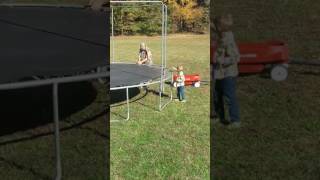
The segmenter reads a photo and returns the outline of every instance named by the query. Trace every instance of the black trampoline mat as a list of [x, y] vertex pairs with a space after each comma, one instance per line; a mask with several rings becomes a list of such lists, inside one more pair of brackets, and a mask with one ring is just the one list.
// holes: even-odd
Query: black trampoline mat
[[34, 76], [57, 76], [70, 75], [81, 72], [88, 71], [97, 67], [106, 65], [109, 48], [107, 44], [109, 41], [109, 18], [107, 12], [96, 12], [89, 9], [81, 8], [42, 7], [27, 6], [23, 7], [18, 6], [8, 7], [0, 5], [0, 83], [18, 80], [22, 78]]
[[160, 67], [144, 65], [132, 64], [118, 63], [114, 63], [116, 64], [110, 64], [110, 88], [122, 87], [140, 85], [138, 84], [146, 83], [153, 80], [158, 79], [161, 77], [161, 69]]

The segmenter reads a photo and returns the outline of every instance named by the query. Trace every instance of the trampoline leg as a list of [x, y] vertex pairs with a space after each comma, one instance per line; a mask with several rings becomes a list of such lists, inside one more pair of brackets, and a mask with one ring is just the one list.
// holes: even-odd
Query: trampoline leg
[[130, 100], [129, 95], [129, 88], [126, 88], [126, 97], [127, 111], [127, 116], [125, 120], [112, 120], [109, 122], [115, 122], [128, 121], [130, 118], [130, 104], [129, 106], [130, 102], [129, 98]]
[[159, 94], [159, 111], [163, 110], [162, 109], [162, 82], [160, 83]]
[[[160, 84], [159, 99], [159, 111], [162, 111], [173, 99], [173, 93], [171, 84], [170, 86], [170, 96], [168, 101], [163, 104], [162, 101], [162, 96], [163, 92], [161, 90], [165, 91], [164, 90], [165, 83], [164, 82], [161, 86]], [[172, 78], [173, 80], [173, 75]]]
[[129, 90], [127, 87], [126, 91], [127, 105], [127, 116], [126, 121], [128, 121], [130, 117], [130, 109], [129, 102], [130, 104], [129, 99]]
[[56, 165], [56, 173], [55, 180], [60, 180], [61, 178], [62, 171], [61, 166], [60, 147], [60, 142], [59, 125], [59, 115], [58, 92], [58, 85], [59, 84], [55, 83], [53, 85], [53, 113], [54, 119], [55, 143], [55, 147]]

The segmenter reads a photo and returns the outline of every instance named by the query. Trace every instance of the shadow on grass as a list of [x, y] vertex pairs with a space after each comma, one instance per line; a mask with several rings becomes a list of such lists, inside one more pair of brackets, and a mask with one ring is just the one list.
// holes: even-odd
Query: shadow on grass
[[5, 163], [19, 170], [26, 171], [33, 175], [34, 176], [40, 178], [38, 179], [47, 180], [52, 179], [52, 178], [48, 176], [37, 172], [33, 169], [31, 167], [27, 167], [19, 164], [13, 161], [11, 161], [3, 157], [0, 157], [0, 162], [1, 162]]
[[[150, 89], [149, 91], [148, 89], [148, 92], [153, 94], [154, 95], [159, 96], [159, 91], [154, 90]], [[169, 98], [171, 97], [167, 94], [163, 93], [161, 96], [164, 97]]]
[[[294, 70], [296, 71], [292, 71], [298, 74], [309, 76], [319, 76], [320, 78], [320, 71], [317, 72], [316, 71], [312, 71], [300, 70]], [[320, 70], [320, 68], [318, 69]]]
[[[119, 89], [121, 90], [116, 90], [110, 91], [110, 103], [112, 106], [113, 107], [120, 106], [126, 104], [126, 89]], [[131, 99], [139, 95], [140, 93], [140, 89], [138, 88], [130, 88], [129, 91], [129, 99]]]
[[[20, 131], [24, 131], [48, 124], [53, 122], [52, 101], [52, 86], [45, 86], [47, 87], [42, 87], [22, 89], [6, 91], [0, 91], [0, 111], [1, 119], [0, 136], [14, 133]], [[93, 102], [97, 95], [97, 92], [91, 83], [87, 82], [64, 84], [59, 86], [59, 101], [60, 119], [63, 119], [84, 108]]]
[[[126, 93], [126, 89], [119, 89], [121, 90], [116, 90], [110, 91], [110, 107], [117, 107], [121, 106], [126, 105], [127, 101], [126, 103], [127, 98]], [[137, 98], [133, 100], [130, 100], [138, 96], [141, 92], [139, 88], [130, 88], [129, 91], [129, 103], [135, 102], [141, 100], [139, 99], [143, 99], [147, 94], [147, 92], [140, 97]], [[112, 112], [112, 114], [113, 114], [121, 119], [126, 119], [126, 117], [120, 113]]]
[[239, 77], [243, 77], [258, 76], [260, 78], [265, 79], [269, 79], [271, 78], [270, 73], [270, 69], [267, 68], [265, 69], [261, 72], [253, 73], [239, 73]]
[[[311, 69], [305, 70], [299, 70], [292, 68], [289, 67], [288, 71], [294, 73], [302, 75], [311, 76], [320, 76], [320, 71], [317, 70], [309, 70]], [[248, 77], [250, 76], [259, 75], [260, 78], [265, 79], [271, 79], [270, 72], [270, 70], [264, 70], [264, 71], [260, 73], [255, 73], [241, 74], [238, 76], [243, 77]], [[320, 70], [320, 68], [318, 68], [319, 70]]]
[[[146, 104], [140, 101], [141, 100], [145, 98], [148, 94], [159, 96], [159, 91], [147, 88], [147, 89], [141, 88], [144, 90], [142, 90], [139, 88], [132, 88], [130, 89], [129, 90], [129, 103], [137, 103], [142, 106], [146, 108], [148, 108], [155, 111], [157, 111], [159, 110], [155, 107], [149, 104]], [[126, 89], [122, 89], [124, 90], [117, 90], [111, 91], [111, 107], [115, 107], [122, 106], [126, 105]], [[115, 112], [112, 112], [112, 114], [122, 119], [126, 119], [125, 115]], [[162, 94], [162, 97], [169, 98], [171, 97], [167, 94]], [[138, 96], [143, 92], [141, 91], [144, 91], [142, 95]]]
[[[77, 123], [70, 126], [64, 128], [60, 128], [60, 132], [66, 131], [74, 128], [78, 127], [81, 129], [84, 129], [89, 130], [95, 133], [95, 134], [104, 138], [108, 138], [108, 135], [106, 134], [101, 133], [91, 128], [82, 128], [79, 126], [81, 126], [88, 123], [98, 119], [100, 117], [107, 114], [106, 110], [101, 112], [91, 117], [85, 119]], [[24, 141], [34, 140], [34, 139], [50, 135], [52, 135], [55, 133], [52, 131], [48, 132], [34, 135], [28, 137], [24, 137], [12, 140], [1, 142], [0, 145], [1, 146], [12, 144]]]
[[[108, 119], [108, 115], [107, 111], [103, 111], [92, 117], [85, 119], [82, 121], [69, 127], [62, 128], [61, 127], [60, 132], [66, 131], [77, 127], [83, 130], [87, 130], [94, 133], [94, 134], [103, 138], [109, 140], [109, 134], [107, 133], [105, 134], [100, 132], [95, 129], [88, 127], [80, 127], [85, 124], [93, 121], [97, 119], [102, 116], [104, 116], [106, 121]], [[0, 157], [0, 162], [6, 163], [6, 164], [19, 170], [26, 171], [33, 175], [34, 176], [39, 178], [40, 179], [53, 179], [47, 175], [38, 172], [32, 168], [24, 165], [18, 164], [17, 162], [9, 160], [4, 157]], [[43, 133], [35, 135], [29, 137], [25, 137], [13, 140], [2, 142], [1, 141], [0, 146], [3, 146], [16, 143], [21, 142], [27, 141], [46, 136], [55, 134], [52, 130], [51, 132]], [[108, 148], [109, 147], [105, 148], [108, 149]]]

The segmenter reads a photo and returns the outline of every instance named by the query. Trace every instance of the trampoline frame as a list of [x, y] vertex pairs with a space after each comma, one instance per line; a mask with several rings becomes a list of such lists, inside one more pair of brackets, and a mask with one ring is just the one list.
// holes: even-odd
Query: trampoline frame
[[[60, 146], [61, 144], [60, 140], [59, 111], [59, 99], [58, 95], [59, 91], [59, 84], [79, 82], [93, 80], [98, 80], [102, 78], [110, 78], [110, 73], [106, 71], [101, 71], [100, 67], [96, 67], [95, 72], [85, 74], [77, 75], [71, 75], [45, 79], [38, 79], [26, 81], [16, 82], [11, 82], [0, 84], [0, 90], [10, 90], [27, 88], [45, 86], [52, 85], [53, 111], [54, 132], [55, 142], [55, 167], [56, 165], [55, 174], [55, 180], [61, 180], [62, 176], [61, 157], [61, 150]], [[0, 3], [0, 6], [19, 7], [23, 6], [24, 7], [46, 7], [69, 8], [86, 8], [86, 6], [68, 5], [57, 5], [35, 4], [30, 4], [8, 3]]]
[[[129, 89], [132, 88], [146, 86], [159, 83], [160, 84], [159, 89], [159, 111], [162, 111], [173, 99], [172, 90], [172, 86], [170, 89], [170, 97], [168, 101], [168, 102], [163, 103], [162, 101], [162, 97], [164, 89], [165, 82], [171, 78], [171, 82], [173, 78], [171, 73], [170, 72], [171, 76], [167, 77], [167, 71], [169, 75], [169, 70], [166, 68], [167, 64], [167, 23], [168, 19], [167, 12], [167, 5], [162, 1], [156, 1], [158, 0], [152, 1], [128, 1], [110, 0], [111, 18], [111, 63], [117, 63], [115, 59], [114, 35], [114, 13], [112, 4], [139, 4], [143, 3], [152, 4], [160, 4], [162, 13], [161, 16], [162, 16], [161, 21], [161, 33], [162, 31], [161, 38], [161, 65], [158, 67], [161, 68], [160, 80], [156, 81], [138, 84], [137, 85], [118, 87], [114, 88], [110, 88], [110, 92], [111, 91], [122, 89], [126, 89], [127, 116], [124, 121], [128, 121], [130, 118], [130, 105], [129, 107], [130, 102]], [[119, 122], [124, 120], [111, 120], [111, 122]], [[117, 62], [120, 63], [122, 62]]]

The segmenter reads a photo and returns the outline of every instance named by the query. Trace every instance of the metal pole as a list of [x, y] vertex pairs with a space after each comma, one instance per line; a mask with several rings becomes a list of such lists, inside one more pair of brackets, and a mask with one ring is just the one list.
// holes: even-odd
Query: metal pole
[[53, 86], [53, 112], [54, 120], [55, 142], [55, 146], [56, 164], [56, 175], [55, 180], [59, 180], [61, 179], [62, 171], [61, 164], [60, 147], [60, 142], [59, 125], [59, 109], [58, 100], [58, 83], [54, 83]]
[[128, 121], [130, 118], [130, 107], [129, 102], [130, 104], [129, 99], [129, 88], [127, 88], [126, 91], [127, 105], [127, 117], [126, 121]]
[[122, 120], [110, 120], [110, 122], [115, 122], [128, 121], [130, 118], [130, 104], [129, 91], [129, 87], [127, 87], [126, 90], [126, 99], [127, 111], [127, 115], [126, 119]]
[[[168, 20], [168, 8], [166, 4], [165, 7], [165, 67], [167, 67], [167, 36]], [[169, 102], [172, 101], [172, 85], [170, 88], [170, 98]], [[171, 74], [171, 83], [173, 80], [173, 74]]]
[[161, 73], [160, 80], [159, 97], [159, 110], [161, 110], [162, 104], [162, 99], [163, 83], [164, 67], [164, 30], [165, 26], [163, 25], [165, 25], [164, 20], [165, 20], [164, 15], [164, 6], [166, 5], [162, 4], [162, 28], [161, 49]]
[[165, 45], [164, 43], [165, 47], [165, 51], [164, 49], [165, 57], [164, 67], [167, 67], [167, 26], [168, 22], [166, 21], [168, 21], [167, 10], [167, 6], [165, 5], [164, 4], [165, 8]]
[[164, 65], [165, 56], [164, 58], [165, 50], [165, 6], [166, 5], [162, 4], [162, 39], [161, 46], [162, 44], [161, 53], [161, 62], [162, 72], [163, 74], [164, 67], [165, 63]]
[[7, 90], [23, 88], [37, 87], [40, 86], [51, 85], [55, 83], [60, 83], [58, 84], [65, 83], [76, 82], [85, 81], [89, 80], [102, 78], [109, 77], [110, 73], [108, 72], [101, 72], [99, 73], [95, 73], [91, 74], [81, 75], [66, 77], [61, 77], [48, 79], [40, 80], [35, 80], [29, 81], [3, 84], [0, 84], [0, 90]]
[[111, 40], [112, 48], [112, 62], [114, 62], [114, 13], [112, 5], [111, 8], [111, 16], [112, 20], [111, 18], [112, 26], [111, 25], [112, 30], [111, 34], [112, 36]]

